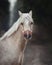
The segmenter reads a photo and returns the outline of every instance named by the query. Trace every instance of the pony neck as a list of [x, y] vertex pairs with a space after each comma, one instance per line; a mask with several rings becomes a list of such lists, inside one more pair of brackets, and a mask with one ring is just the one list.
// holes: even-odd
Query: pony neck
[[16, 44], [19, 48], [19, 50], [24, 52], [24, 51], [26, 47], [27, 41], [25, 40], [21, 31], [21, 30], [20, 26], [19, 28], [16, 32], [15, 31], [11, 37], [8, 37], [15, 42], [13, 43]]
[[17, 41], [17, 40], [21, 40], [21, 37], [23, 40], [23, 35], [22, 34], [20, 26], [19, 29], [14, 32], [10, 37], [9, 35], [9, 39], [11, 37], [13, 39]]

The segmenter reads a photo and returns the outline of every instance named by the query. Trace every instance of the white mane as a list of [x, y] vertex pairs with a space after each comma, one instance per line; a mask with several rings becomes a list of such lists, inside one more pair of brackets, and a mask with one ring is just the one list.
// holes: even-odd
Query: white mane
[[17, 30], [21, 22], [23, 22], [24, 18], [30, 18], [31, 20], [31, 15], [30, 17], [31, 12], [29, 13], [25, 13], [23, 14], [20, 12], [19, 11], [20, 17], [13, 25], [1, 38], [0, 39], [1, 40], [5, 38], [10, 36], [12, 34]]
[[3, 38], [8, 37], [15, 32], [18, 28], [21, 22], [22, 20], [23, 22], [24, 17], [20, 17], [13, 25], [4, 35], [0, 38], [0, 40], [5, 39]]

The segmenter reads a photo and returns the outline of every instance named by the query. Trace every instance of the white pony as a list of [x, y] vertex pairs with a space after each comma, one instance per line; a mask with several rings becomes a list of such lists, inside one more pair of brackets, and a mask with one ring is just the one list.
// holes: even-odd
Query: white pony
[[24, 51], [27, 43], [27, 40], [31, 39], [32, 36], [33, 26], [32, 11], [28, 12], [30, 13], [22, 13], [19, 11], [20, 18], [19, 16], [19, 18], [9, 30], [0, 38], [0, 65], [21, 65], [23, 62]]

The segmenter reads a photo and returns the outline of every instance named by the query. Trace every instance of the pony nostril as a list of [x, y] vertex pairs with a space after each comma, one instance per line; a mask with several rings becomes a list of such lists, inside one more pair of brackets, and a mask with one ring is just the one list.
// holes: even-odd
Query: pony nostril
[[24, 37], [27, 38], [27, 34], [24, 34]]
[[26, 39], [30, 39], [31, 38], [31, 34], [24, 34], [24, 36]]
[[31, 38], [31, 35], [29, 33], [28, 38]]

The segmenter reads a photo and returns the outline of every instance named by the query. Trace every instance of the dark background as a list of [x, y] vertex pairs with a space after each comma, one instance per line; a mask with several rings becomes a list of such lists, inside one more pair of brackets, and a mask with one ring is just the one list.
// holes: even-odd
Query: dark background
[[[47, 33], [49, 33], [51, 37], [52, 33], [52, 0], [18, 0], [17, 5], [15, 7], [16, 11], [21, 10], [23, 12], [29, 12], [31, 9], [33, 12], [33, 16], [35, 24], [38, 25], [45, 27], [47, 29]], [[0, 0], [0, 27], [1, 29], [0, 30], [4, 29], [2, 30], [8, 30], [9, 26], [8, 28], [9, 20], [9, 12], [10, 14], [9, 9], [9, 4], [8, 0]], [[16, 19], [15, 18], [18, 16], [16, 15], [15, 14], [16, 14], [18, 13], [14, 13], [14, 15], [15, 15], [14, 18], [14, 20], [18, 20]], [[14, 21], [14, 22], [15, 22], [16, 21]]]
[[[29, 42], [30, 44], [29, 43], [25, 52], [25, 59], [27, 60], [24, 61], [24, 65], [52, 65], [52, 0], [18, 0], [17, 4], [15, 5], [14, 14], [14, 19], [13, 23], [17, 20], [19, 16], [18, 15], [18, 10], [21, 10], [23, 12], [29, 12], [31, 9], [33, 13], [34, 27], [33, 37], [31, 41]], [[1, 36], [10, 28], [9, 25], [9, 18], [10, 16], [9, 17], [10, 12], [9, 11], [9, 6], [10, 2], [9, 4], [8, 0], [0, 0], [0, 36]], [[39, 60], [37, 60], [38, 57]], [[37, 55], [38, 54], [40, 55]]]

